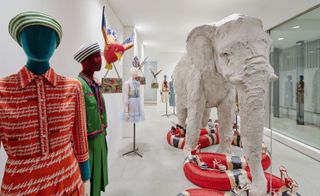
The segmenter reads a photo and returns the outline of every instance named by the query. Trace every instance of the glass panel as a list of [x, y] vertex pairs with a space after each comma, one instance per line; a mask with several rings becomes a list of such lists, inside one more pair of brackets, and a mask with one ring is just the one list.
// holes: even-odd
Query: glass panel
[[271, 30], [270, 34], [273, 40], [273, 50], [271, 54], [271, 62], [279, 76], [279, 80], [273, 84], [272, 94], [271, 125], [272, 129], [297, 140], [314, 147], [320, 149], [320, 7], [293, 19]]

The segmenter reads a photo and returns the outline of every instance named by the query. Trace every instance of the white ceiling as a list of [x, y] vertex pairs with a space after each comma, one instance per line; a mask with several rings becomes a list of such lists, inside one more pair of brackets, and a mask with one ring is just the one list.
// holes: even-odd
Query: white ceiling
[[[309, 41], [320, 39], [320, 7], [319, 7], [315, 9], [298, 17], [291, 20], [286, 23], [279, 26], [275, 28], [271, 31], [271, 36], [273, 39], [273, 46], [277, 48], [281, 48], [281, 49], [290, 47], [296, 45], [297, 42], [300, 41], [308, 42]], [[283, 38], [283, 40], [278, 40], [279, 38]], [[299, 28], [292, 28], [294, 27], [298, 27], [299, 25]]]
[[146, 48], [155, 52], [180, 52], [185, 50], [185, 41], [189, 31], [196, 26], [217, 21], [233, 13], [241, 13], [253, 16], [259, 17], [263, 22], [266, 30], [296, 15], [301, 12], [314, 6], [320, 3], [320, 0], [107, 0], [124, 25], [131, 26], [135, 26], [143, 40]]

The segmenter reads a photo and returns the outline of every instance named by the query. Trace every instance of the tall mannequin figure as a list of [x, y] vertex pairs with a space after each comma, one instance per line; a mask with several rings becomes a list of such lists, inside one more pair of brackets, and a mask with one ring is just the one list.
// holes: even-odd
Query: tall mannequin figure
[[166, 103], [167, 101], [169, 89], [169, 86], [167, 81], [167, 77], [168, 76], [164, 75], [164, 79], [162, 84], [160, 94], [161, 92], [161, 101], [162, 103]]
[[137, 150], [135, 146], [135, 141], [136, 123], [144, 120], [144, 113], [141, 105], [140, 94], [140, 81], [138, 81], [139, 72], [139, 68], [132, 67], [130, 70], [131, 76], [131, 78], [125, 82], [124, 87], [124, 111], [121, 117], [125, 121], [133, 123], [133, 150], [125, 153], [124, 152], [123, 156], [126, 155], [133, 153], [141, 157], [142, 159], [142, 155], [137, 152], [138, 148]]
[[297, 124], [300, 125], [304, 125], [304, 79], [303, 75], [300, 75], [300, 79], [296, 86], [296, 93], [297, 111]]
[[78, 79], [81, 83], [83, 88], [86, 110], [87, 130], [89, 149], [91, 172], [91, 196], [100, 196], [101, 191], [105, 191], [105, 188], [108, 183], [108, 170], [107, 155], [108, 151], [106, 138], [107, 118], [104, 99], [99, 89], [99, 85], [95, 82], [94, 77], [94, 72], [101, 70], [101, 60], [100, 47], [96, 42], [92, 44], [86, 44], [80, 47], [78, 51], [74, 55], [75, 60], [82, 64], [82, 71], [79, 75]]
[[124, 89], [124, 112], [121, 118], [126, 121], [134, 123], [145, 120], [144, 119], [144, 113], [141, 105], [140, 96], [140, 83], [137, 79], [139, 75], [139, 69], [137, 68], [133, 67], [130, 69], [131, 77], [131, 78], [125, 82]]
[[62, 29], [58, 22], [49, 16], [41, 13], [32, 11], [19, 14], [9, 22], [9, 32], [23, 49], [28, 59], [26, 65], [17, 73], [6, 77], [0, 80], [0, 138], [8, 157], [2, 182], [0, 195], [87, 195], [90, 188], [90, 179], [89, 160], [85, 120], [84, 103], [81, 85], [78, 81], [58, 75], [50, 66], [49, 60], [53, 54], [55, 49], [59, 45], [62, 35]]

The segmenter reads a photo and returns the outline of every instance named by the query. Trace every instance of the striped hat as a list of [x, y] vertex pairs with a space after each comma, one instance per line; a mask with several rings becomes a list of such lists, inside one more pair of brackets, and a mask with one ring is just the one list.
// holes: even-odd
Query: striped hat
[[8, 28], [11, 37], [21, 45], [20, 40], [20, 34], [23, 29], [30, 26], [45, 26], [50, 28], [54, 30], [57, 34], [57, 48], [59, 44], [62, 37], [62, 28], [61, 26], [56, 20], [49, 16], [43, 13], [35, 11], [28, 11], [26, 12], [20, 13], [10, 20]]
[[74, 59], [78, 62], [80, 63], [86, 58], [92, 54], [98, 52], [100, 53], [100, 48], [98, 44], [96, 43], [92, 43], [88, 44], [89, 43], [82, 45], [74, 55]]

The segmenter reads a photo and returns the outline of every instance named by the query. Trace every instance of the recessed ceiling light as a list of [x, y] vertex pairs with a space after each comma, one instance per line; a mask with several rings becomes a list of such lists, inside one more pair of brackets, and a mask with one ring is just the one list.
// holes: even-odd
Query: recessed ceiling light
[[282, 37], [278, 38], [279, 41], [284, 40], [284, 39], [285, 38]]
[[297, 29], [301, 27], [298, 25], [296, 26], [291, 27], [294, 29]]

